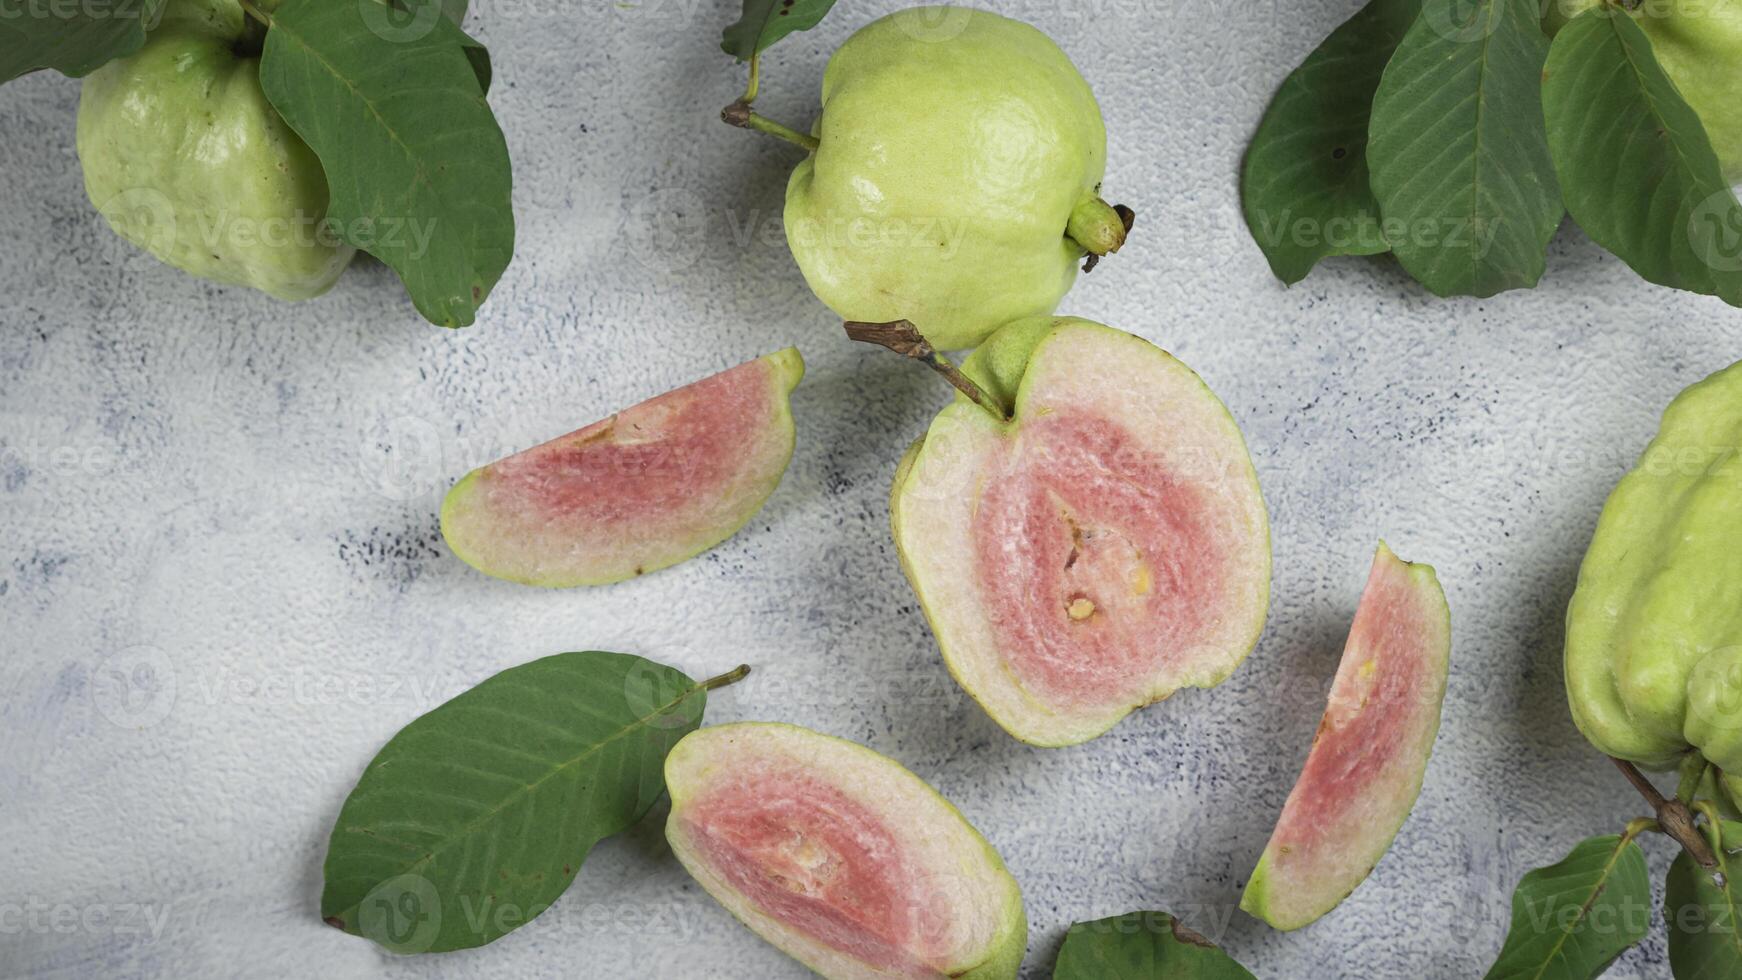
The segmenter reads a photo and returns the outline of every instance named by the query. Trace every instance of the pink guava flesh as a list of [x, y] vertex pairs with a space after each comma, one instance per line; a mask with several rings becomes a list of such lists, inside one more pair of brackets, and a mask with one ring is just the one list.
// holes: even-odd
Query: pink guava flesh
[[1234, 549], [1246, 547], [1249, 533], [1230, 538], [1221, 529], [1241, 526], [1233, 499], [1205, 494], [1107, 418], [1062, 410], [1029, 423], [999, 472], [990, 477], [973, 525], [981, 596], [1008, 664], [1023, 685], [1053, 703], [1096, 704], [1114, 696], [1136, 698], [1152, 676], [1178, 671], [1185, 659], [1208, 644]]
[[1449, 667], [1450, 629], [1445, 597], [1430, 567], [1403, 562], [1382, 546], [1370, 573], [1323, 716], [1303, 770], [1287, 802], [1241, 905], [1286, 930], [1310, 923], [1336, 906], [1368, 875], [1399, 830], [1418, 796], [1439, 723]]
[[610, 418], [477, 470], [453, 490], [443, 508], [443, 532], [457, 554], [490, 575], [540, 585], [600, 584], [632, 577], [684, 560], [728, 537], [753, 515], [780, 479], [792, 451], [793, 433], [786, 398], [796, 379], [797, 354], [756, 360], [640, 404]]
[[759, 910], [818, 942], [880, 970], [903, 976], [936, 976], [924, 963], [946, 949], [948, 913], [914, 876], [898, 839], [877, 815], [836, 788], [796, 770], [765, 769], [745, 779], [714, 788], [684, 809], [684, 831], [702, 858], [737, 892]]

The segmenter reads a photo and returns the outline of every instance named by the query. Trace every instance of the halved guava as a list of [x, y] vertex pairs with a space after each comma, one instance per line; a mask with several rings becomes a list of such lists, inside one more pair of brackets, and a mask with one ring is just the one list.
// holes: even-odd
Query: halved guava
[[578, 431], [473, 471], [449, 492], [442, 508], [441, 530], [454, 554], [487, 575], [532, 585], [558, 588], [615, 583], [676, 564], [710, 549], [738, 532], [761, 508], [779, 483], [790, 461], [795, 439], [789, 396], [805, 372], [799, 351], [788, 348], [652, 399]]
[[759, 936], [829, 979], [962, 977], [989, 980], [1015, 977], [1026, 947], [1027, 923], [1018, 886], [993, 848], [952, 805], [900, 764], [854, 743], [786, 724], [744, 723], [705, 728], [684, 738], [667, 757], [665, 773], [672, 803], [666, 836], [682, 864], [710, 895]]
[[1084, 742], [1107, 731], [1130, 712], [1185, 687], [1212, 687], [1225, 679], [1254, 647], [1267, 615], [1271, 563], [1266, 510], [1242, 435], [1222, 403], [1189, 368], [1139, 337], [1083, 320], [1042, 318], [1006, 325], [964, 364], [963, 371], [998, 402], [1015, 408], [1007, 423], [964, 397], [943, 411], [898, 469], [890, 507], [898, 553], [954, 677], [1005, 729], [1024, 742], [1053, 747]]
[[1448, 673], [1451, 637], [1449, 609], [1432, 567], [1401, 561], [1381, 542], [1360, 602], [1324, 714], [1304, 767], [1243, 896], [1240, 907], [1281, 930], [1306, 926], [1338, 906], [1367, 876], [1392, 843], [1418, 797], [1439, 726]]

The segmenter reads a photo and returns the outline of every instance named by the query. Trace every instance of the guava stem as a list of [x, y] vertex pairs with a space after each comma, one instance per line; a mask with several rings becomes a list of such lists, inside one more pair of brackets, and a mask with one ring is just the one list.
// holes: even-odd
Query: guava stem
[[1083, 271], [1092, 272], [1103, 256], [1117, 252], [1124, 245], [1135, 221], [1135, 211], [1123, 205], [1111, 205], [1099, 197], [1092, 197], [1079, 203], [1070, 216], [1066, 231], [1067, 236], [1076, 242], [1088, 254]]
[[1660, 831], [1678, 842], [1703, 869], [1712, 870], [1717, 867], [1717, 862], [1707, 842], [1696, 825], [1693, 812], [1687, 805], [1679, 800], [1666, 799], [1650, 781], [1630, 762], [1612, 757], [1612, 761], [1654, 809]]
[[760, 62], [758, 53], [750, 59], [749, 79], [743, 96], [722, 110], [721, 117], [727, 124], [764, 133], [797, 145], [811, 152], [815, 152], [821, 144], [816, 137], [798, 131], [755, 113], [751, 107], [759, 94], [760, 80]]
[[1003, 422], [1011, 421], [1009, 411], [931, 345], [911, 321], [903, 319], [884, 323], [849, 321], [844, 324], [845, 331], [851, 340], [882, 346], [904, 356], [921, 361], [940, 374], [974, 403]]
[[271, 26], [271, 18], [248, 0], [240, 0], [240, 6], [247, 15], [260, 24], [269, 27]]
[[751, 672], [751, 668], [747, 665], [741, 665], [733, 670], [705, 681], [700, 685], [703, 690], [712, 691], [729, 686], [747, 677]]

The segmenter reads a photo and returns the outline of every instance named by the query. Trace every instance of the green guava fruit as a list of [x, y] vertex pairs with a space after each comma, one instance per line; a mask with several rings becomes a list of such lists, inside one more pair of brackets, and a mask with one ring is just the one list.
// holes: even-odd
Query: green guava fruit
[[845, 320], [911, 320], [940, 350], [970, 348], [1006, 322], [1052, 312], [1074, 281], [1082, 257], [1115, 251], [1125, 242], [1127, 215], [1098, 197], [1106, 160], [1106, 136], [1100, 110], [1088, 85], [1064, 53], [1047, 36], [1029, 25], [981, 10], [932, 6], [897, 12], [858, 31], [833, 55], [824, 75], [818, 149], [790, 176], [784, 222], [792, 253], [816, 295]]
[[572, 433], [473, 471], [448, 492], [441, 511], [441, 531], [455, 555], [487, 575], [534, 586], [563, 588], [619, 582], [680, 563], [718, 545], [741, 529], [762, 507], [782, 479], [793, 452], [795, 435], [789, 396], [804, 375], [804, 362], [796, 349], [788, 348], [652, 399]]
[[666, 835], [679, 861], [711, 896], [760, 937], [830, 980], [885, 980], [896, 977], [1007, 980], [1016, 977], [1026, 947], [1027, 923], [1019, 888], [996, 851], [949, 802], [900, 764], [857, 744], [789, 725], [746, 723], [704, 728], [685, 737], [668, 755], [664, 772], [672, 803]]
[[1335, 908], [1366, 878], [1399, 832], [1420, 792], [1438, 728], [1447, 684], [1451, 640], [1449, 609], [1432, 567], [1400, 561], [1382, 542], [1374, 560], [1328, 700], [1328, 705], [1302, 772], [1285, 805], [1272, 836], [1243, 894], [1241, 908], [1284, 931], [1307, 926]]
[[246, 16], [237, 0], [168, 0], [162, 19], [139, 53], [107, 64], [83, 80], [75, 139], [89, 198], [121, 237], [174, 267], [217, 282], [253, 287], [284, 300], [307, 300], [328, 290], [356, 253], [325, 228], [329, 189], [319, 160], [267, 102], [259, 81], [259, 52], [264, 29]]
[[1731, 804], [1742, 804], [1742, 782], [1729, 775], [1742, 773], [1742, 595], [1742, 366], [1741, 362], [1715, 374], [1679, 395], [1665, 412], [1657, 436], [1605, 503], [1568, 609], [1564, 666], [1571, 716], [1588, 740], [1606, 755], [1665, 771], [1703, 760], [1720, 770], [1706, 790], [1724, 788]]
[[1240, 431], [1222, 403], [1189, 368], [1142, 339], [1087, 320], [1041, 317], [1011, 324], [993, 335], [962, 367], [992, 400], [1011, 409], [1007, 420], [964, 397], [944, 409], [900, 464], [891, 495], [892, 524], [900, 560], [955, 679], [1012, 735], [1033, 745], [1060, 746], [1082, 743], [1107, 731], [1131, 711], [1167, 697], [1182, 687], [1211, 687], [1226, 679], [1253, 648], [1266, 620], [1271, 572], [1268, 521], [1257, 479]]
[[[1701, 118], [1728, 179], [1742, 182], [1742, 0], [1645, 0], [1634, 10], [1620, 4], [1610, 4], [1627, 12], [1651, 39], [1653, 52], [1687, 102]], [[1596, 7], [1606, 0], [1549, 0], [1544, 24], [1551, 36], [1574, 17]]]

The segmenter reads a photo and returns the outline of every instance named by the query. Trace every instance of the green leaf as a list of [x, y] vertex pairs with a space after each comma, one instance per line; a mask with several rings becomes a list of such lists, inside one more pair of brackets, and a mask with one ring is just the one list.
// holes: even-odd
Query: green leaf
[[434, 323], [449, 327], [469, 325], [510, 261], [514, 240], [510, 164], [504, 137], [486, 102], [480, 72], [466, 48], [474, 43], [428, 0], [413, 5], [409, 14], [390, 8], [386, 0], [333, 3], [326, 0], [286, 0], [272, 16], [261, 64], [261, 82], [269, 100], [321, 160], [331, 191], [329, 217], [339, 238], [381, 259], [397, 272], [421, 314]]
[[817, 25], [831, 10], [836, 0], [744, 0], [742, 17], [723, 32], [722, 49], [742, 61], [747, 61], [791, 33], [808, 30]]
[[1616, 956], [1645, 937], [1652, 916], [1650, 887], [1643, 853], [1630, 836], [1613, 835], [1589, 839], [1576, 846], [1563, 862], [1525, 874], [1514, 893], [1512, 922], [1507, 941], [1486, 980], [1588, 980], [1601, 974]]
[[165, 0], [111, 0], [105, 3], [57, 2], [50, 0], [12, 0], [0, 3], [0, 84], [41, 69], [52, 69], [70, 77], [82, 77], [112, 60], [134, 54], [142, 47], [148, 30], [156, 24]]
[[1598, 8], [1576, 17], [1555, 37], [1545, 69], [1543, 95], [1550, 143], [1568, 211], [1589, 236], [1653, 283], [1720, 297], [1733, 305], [1742, 305], [1742, 206], [1729, 188], [1706, 131], [1655, 58], [1648, 37], [1629, 17]]
[[[1665, 919], [1669, 929], [1668, 948], [1673, 975], [1678, 980], [1734, 980], [1742, 975], [1742, 923], [1737, 922], [1742, 890], [1728, 874], [1728, 857], [1722, 848], [1714, 847], [1721, 883], [1714, 880], [1713, 874], [1700, 868], [1684, 849], [1676, 858], [1666, 876]], [[1718, 834], [1707, 833], [1715, 842]]]
[[1367, 142], [1371, 104], [1385, 65], [1420, 10], [1420, 0], [1370, 0], [1366, 7], [1331, 34], [1282, 84], [1256, 131], [1243, 164], [1242, 205], [1247, 225], [1278, 278], [1291, 285], [1304, 278], [1322, 258], [1339, 255], [1373, 255], [1389, 250], [1379, 223], [1380, 210], [1368, 183]]
[[1393, 251], [1404, 268], [1434, 294], [1487, 297], [1506, 290], [1534, 286], [1544, 273], [1546, 247], [1565, 216], [1541, 107], [1541, 77], [1549, 46], [1541, 27], [1537, 0], [1429, 0], [1389, 64], [1374, 98], [1368, 155], [1372, 183]]
[[1067, 933], [1054, 974], [1055, 980], [1144, 980], [1148, 978], [1175, 980], [1255, 980], [1253, 975], [1207, 939], [1184, 927], [1169, 913], [1144, 911], [1073, 925]]
[[591, 652], [560, 654], [504, 671], [414, 721], [395, 736], [370, 763], [343, 806], [329, 843], [321, 908], [327, 923], [401, 953], [437, 952], [483, 945], [535, 917], [563, 893], [596, 842], [636, 824], [664, 792], [663, 762], [672, 745], [699, 725], [706, 704], [706, 690], [678, 671], [631, 655]]

